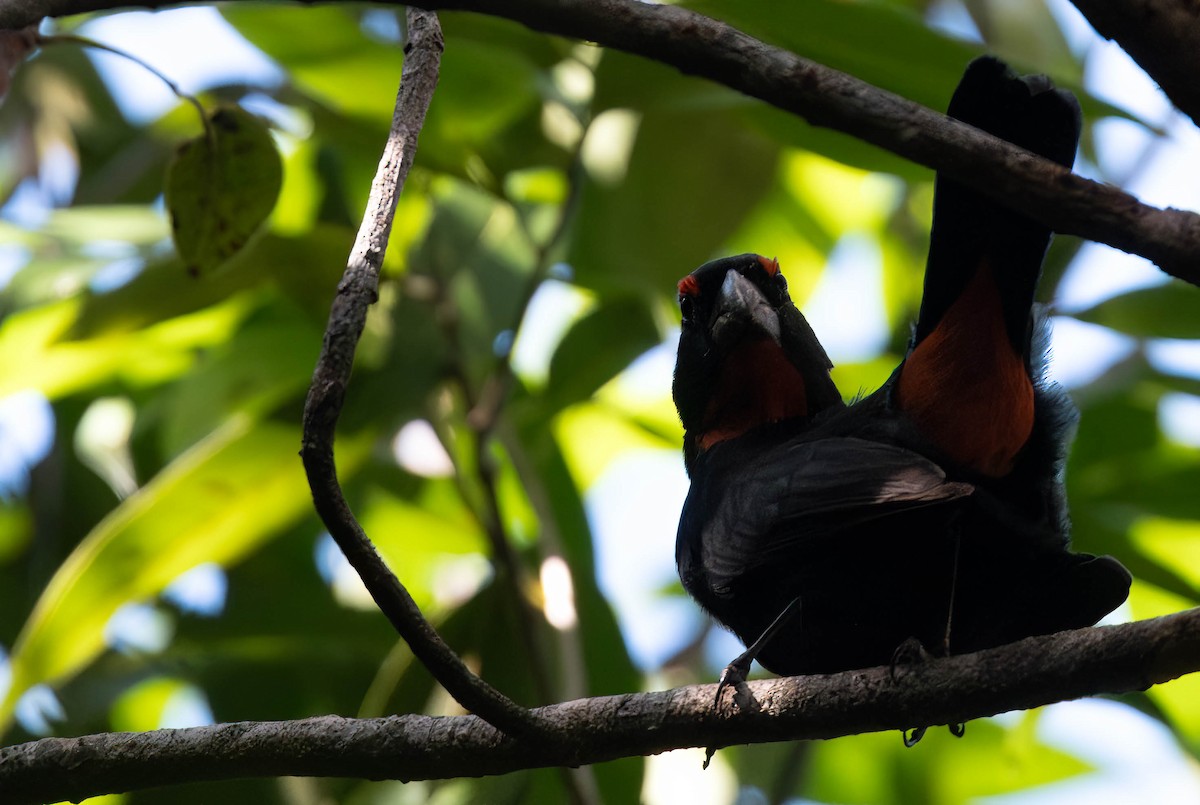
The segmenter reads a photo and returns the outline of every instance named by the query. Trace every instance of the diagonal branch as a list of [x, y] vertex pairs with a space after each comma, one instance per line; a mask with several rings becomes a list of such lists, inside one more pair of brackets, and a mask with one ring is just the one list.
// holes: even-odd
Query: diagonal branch
[[380, 608], [419, 659], [461, 705], [506, 733], [529, 736], [542, 733], [539, 720], [473, 674], [426, 620], [409, 594], [382, 560], [348, 507], [338, 482], [334, 460], [334, 435], [350, 376], [356, 345], [364, 326], [368, 308], [376, 300], [379, 273], [389, 236], [396, 204], [413, 160], [419, 133], [436, 84], [443, 42], [440, 26], [434, 13], [410, 9], [408, 16], [409, 37], [391, 131], [371, 191], [368, 207], [335, 298], [305, 408], [302, 456], [316, 508], [328, 530]]
[[1071, 0], [1100, 36], [1117, 42], [1159, 85], [1176, 107], [1189, 116], [1195, 124], [1200, 125], [1200, 83], [1195, 79], [1200, 73], [1200, 6], [1193, 0]]
[[190, 781], [285, 775], [332, 776], [409, 780], [492, 775], [536, 767], [582, 765], [688, 747], [830, 738], [865, 732], [904, 729], [916, 724], [957, 723], [1006, 711], [1098, 694], [1136, 691], [1200, 669], [1200, 608], [1175, 615], [1112, 627], [1089, 628], [1026, 640], [988, 651], [929, 662], [902, 673], [895, 681], [886, 667], [830, 675], [765, 680], [748, 683], [757, 707], [719, 712], [712, 708], [715, 685], [699, 685], [665, 691], [583, 699], [538, 709], [540, 719], [571, 729], [571, 740], [534, 745], [503, 735], [474, 716], [435, 717], [414, 715], [360, 720], [329, 716], [286, 722], [245, 722], [186, 729], [46, 739], [0, 749], [0, 800], [9, 805], [55, 801]]
[[725, 24], [678, 6], [643, 3], [632, 0], [419, 0], [423, 7], [477, 11], [513, 19], [537, 30], [585, 39], [675, 66], [683, 72], [708, 78], [805, 118], [811, 124], [844, 132], [959, 180], [986, 195], [1020, 209], [1062, 233], [1080, 236], [1149, 258], [1171, 275], [1200, 285], [1200, 217], [1194, 213], [1145, 205], [1121, 190], [1083, 178], [997, 138], [845, 74], [764, 43]]
[[[1072, 234], [1144, 256], [1175, 277], [1200, 285], [1200, 216], [1186, 211], [1153, 207], [1116, 188], [1092, 182], [981, 131], [840, 72], [766, 44], [723, 23], [678, 6], [627, 0], [420, 0], [424, 8], [473, 11], [511, 19], [536, 30], [581, 39], [640, 55], [722, 84], [800, 116], [812, 124], [843, 132], [948, 175], [1000, 202], [1018, 208], [1061, 233]], [[129, 5], [121, 0], [11, 0], [0, 6], [0, 28], [26, 26], [44, 15], [57, 16]], [[154, 8], [178, 4], [161, 0], [141, 0], [137, 5]]]

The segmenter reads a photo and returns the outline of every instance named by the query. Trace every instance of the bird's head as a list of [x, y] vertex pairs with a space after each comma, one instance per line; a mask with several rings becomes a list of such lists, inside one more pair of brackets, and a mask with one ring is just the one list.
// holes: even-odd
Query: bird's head
[[678, 282], [682, 327], [672, 392], [685, 432], [685, 458], [689, 470], [695, 457], [717, 443], [737, 437], [759, 425], [803, 417], [810, 418], [826, 408], [843, 405], [841, 397], [828, 372], [833, 367], [807, 321], [791, 301], [778, 261], [750, 253], [708, 262]]

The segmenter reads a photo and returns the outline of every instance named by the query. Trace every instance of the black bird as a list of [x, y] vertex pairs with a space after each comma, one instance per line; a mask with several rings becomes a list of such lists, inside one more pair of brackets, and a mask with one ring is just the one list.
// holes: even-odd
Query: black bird
[[[922, 306], [907, 357], [878, 391], [846, 407], [828, 374], [831, 364], [811, 329], [791, 302], [776, 262], [752, 254], [704, 264], [678, 284], [683, 321], [673, 391], [685, 433], [684, 456], [691, 482], [677, 534], [676, 561], [682, 584], [704, 609], [752, 648], [726, 671], [744, 674], [753, 658], [778, 675], [821, 673], [888, 664], [899, 647], [916, 641], [932, 654], [965, 653], [1040, 634], [1091, 625], [1126, 599], [1131, 576], [1114, 558], [1072, 553], [1062, 479], [1065, 454], [1077, 415], [1064, 393], [1043, 378], [1043, 339], [1034, 344], [1033, 297], [1051, 232], [1043, 225], [939, 174]], [[1078, 102], [1043, 76], [1017, 77], [999, 60], [984, 57], [970, 64], [949, 106], [950, 115], [1070, 168], [1081, 126]]]

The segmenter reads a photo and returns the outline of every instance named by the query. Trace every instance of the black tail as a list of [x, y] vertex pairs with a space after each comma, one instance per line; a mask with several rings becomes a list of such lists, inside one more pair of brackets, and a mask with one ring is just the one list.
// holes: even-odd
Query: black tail
[[[997, 478], [1007, 475], [1035, 428], [1039, 357], [1031, 361], [1032, 302], [1051, 233], [1047, 227], [941, 174], [936, 182], [932, 234], [921, 308], [911, 351], [896, 376], [891, 404], [909, 416], [940, 458], [980, 475]], [[948, 114], [1067, 166], [1072, 163], [1081, 125], [1079, 106], [1071, 94], [1054, 88], [1045, 76], [1018, 77], [996, 58], [981, 58], [970, 64], [951, 101]]]
[[[1030, 310], [1041, 266], [1052, 233], [1045, 226], [940, 174], [936, 181], [930, 251], [925, 278], [923, 300], [913, 343], [919, 343], [931, 332], [968, 285], [977, 267], [986, 262], [992, 264], [1004, 308], [1006, 324], [1015, 349], [1028, 354]], [[948, 115], [1069, 168], [1073, 163], [1081, 127], [1081, 114], [1077, 100], [1067, 91], [1056, 89], [1046, 76], [1019, 76], [994, 57], [981, 57], [969, 65], [949, 104]]]

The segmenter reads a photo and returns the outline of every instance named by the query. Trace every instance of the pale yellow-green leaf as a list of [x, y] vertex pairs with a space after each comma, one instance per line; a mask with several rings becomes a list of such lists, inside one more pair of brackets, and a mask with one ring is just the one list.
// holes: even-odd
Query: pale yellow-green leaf
[[424, 609], [439, 602], [439, 573], [446, 569], [449, 561], [467, 554], [482, 554], [487, 547], [477, 525], [460, 506], [460, 513], [437, 512], [396, 497], [382, 490], [378, 490], [369, 497], [361, 513], [360, 521], [367, 534], [372, 538], [384, 559], [403, 582], [416, 602]]
[[312, 139], [293, 141], [290, 148], [285, 148], [283, 157], [285, 169], [283, 175], [283, 181], [277, 202], [271, 214], [270, 225], [273, 232], [284, 235], [302, 236], [308, 233], [318, 219], [323, 191], [321, 180], [317, 168], [318, 147]]
[[[101, 521], [59, 568], [43, 592], [15, 642], [11, 656], [12, 683], [0, 708], [0, 725], [7, 725], [18, 697], [34, 684], [60, 682], [78, 672], [105, 648], [104, 627], [119, 606], [153, 596], [181, 574], [204, 562], [233, 563], [309, 511], [311, 498], [297, 453], [300, 437], [297, 427], [236, 417], [181, 456]], [[360, 462], [366, 451], [362, 441], [344, 437], [339, 440], [339, 455], [344, 467]]]
[[613, 460], [630, 451], [641, 449], [679, 449], [682, 443], [673, 444], [641, 427], [621, 412], [606, 404], [586, 402], [567, 408], [556, 420], [554, 426], [557, 440], [562, 446], [567, 464], [578, 487], [586, 490], [600, 477]]
[[[1189, 674], [1166, 683], [1154, 686], [1146, 693], [1163, 711], [1173, 729], [1196, 747], [1200, 747], [1200, 674]], [[1146, 619], [1174, 613], [1191, 608], [1196, 603], [1135, 579], [1131, 588], [1129, 603], [1135, 619]]]
[[560, 204], [565, 198], [567, 190], [567, 180], [562, 171], [550, 168], [531, 168], [525, 170], [512, 172], [505, 177], [504, 184], [506, 194], [515, 201], [536, 204]]
[[96, 241], [117, 242], [141, 245], [149, 245], [171, 237], [168, 223], [162, 212], [153, 207], [144, 205], [96, 205], [92, 206], [79, 206], [54, 210], [42, 230], [47, 235], [78, 243], [91, 243]]
[[163, 713], [171, 698], [187, 689], [188, 685], [181, 680], [167, 677], [156, 677], [141, 682], [128, 689], [115, 701], [109, 716], [113, 731], [136, 732], [155, 730], [161, 726]]
[[881, 230], [901, 197], [902, 184], [897, 179], [881, 174], [860, 170], [808, 152], [792, 151], [785, 154], [781, 167], [781, 174], [784, 184], [830, 232], [869, 232]]
[[1133, 543], [1146, 555], [1164, 565], [1189, 582], [1200, 592], [1200, 521], [1174, 520], [1154, 517], [1141, 519], [1132, 526], [1130, 536]]
[[12, 314], [0, 326], [0, 397], [25, 389], [36, 389], [51, 399], [71, 394], [118, 376], [136, 385], [163, 381], [181, 373], [193, 364], [196, 348], [225, 341], [246, 310], [246, 304], [237, 300], [172, 319], [136, 332], [116, 333], [86, 340], [68, 340], [66, 335], [80, 314], [82, 300], [74, 298]]

